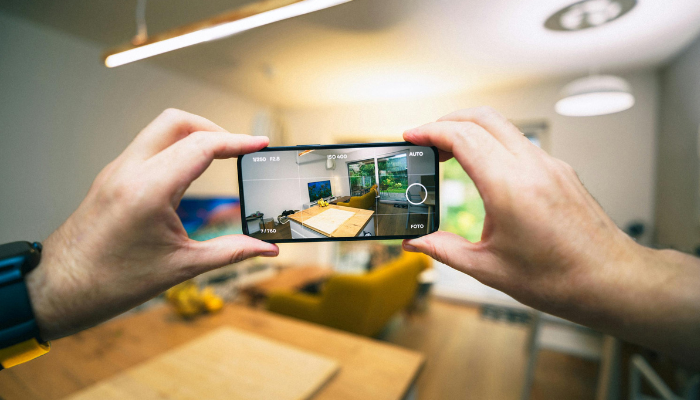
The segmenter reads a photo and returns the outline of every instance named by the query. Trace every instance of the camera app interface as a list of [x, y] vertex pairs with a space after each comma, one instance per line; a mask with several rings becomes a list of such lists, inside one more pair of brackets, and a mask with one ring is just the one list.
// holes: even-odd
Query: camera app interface
[[404, 145], [389, 147], [364, 147], [336, 149], [293, 150], [262, 152], [245, 155], [241, 160], [243, 199], [246, 214], [245, 223], [251, 236], [264, 240], [270, 240], [381, 237], [388, 238], [397, 236], [426, 234], [434, 231], [435, 222], [436, 166], [435, 152], [429, 147]]

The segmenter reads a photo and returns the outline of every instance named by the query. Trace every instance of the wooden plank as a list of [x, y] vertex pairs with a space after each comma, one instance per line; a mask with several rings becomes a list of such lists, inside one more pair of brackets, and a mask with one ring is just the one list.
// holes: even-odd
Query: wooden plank
[[4, 400], [49, 400], [60, 399], [97, 382], [106, 379], [221, 326], [229, 326], [316, 353], [339, 361], [341, 368], [335, 377], [314, 396], [314, 400], [352, 400], [359, 399], [396, 400], [401, 398], [417, 376], [425, 360], [420, 353], [352, 334], [242, 306], [229, 304], [220, 313], [199, 318], [192, 321], [182, 321], [169, 307], [157, 306], [147, 311], [116, 319], [72, 336], [54, 341], [51, 352], [42, 357], [0, 373], [0, 397]]
[[194, 398], [244, 400], [261, 400], [268, 399], [291, 400], [308, 399], [338, 371], [339, 365], [337, 361], [228, 327], [221, 327], [201, 337], [66, 398], [66, 400], [86, 400], [90, 399], [113, 400], [162, 399], [185, 400]]
[[[306, 227], [315, 231], [328, 237], [355, 237], [362, 231], [374, 214], [375, 211], [335, 205], [330, 205], [326, 207], [314, 206], [289, 216], [289, 218], [301, 224]], [[332, 232], [327, 232], [320, 230], [313, 226], [307, 225], [306, 221], [330, 209], [333, 209], [354, 212], [355, 215], [342, 224], [342, 225]]]

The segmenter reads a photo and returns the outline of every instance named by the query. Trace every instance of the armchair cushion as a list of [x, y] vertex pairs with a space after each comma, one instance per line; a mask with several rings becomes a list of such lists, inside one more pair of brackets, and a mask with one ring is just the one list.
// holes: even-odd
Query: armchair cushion
[[281, 314], [316, 323], [321, 323], [320, 313], [322, 296], [311, 295], [303, 293], [281, 291], [271, 293], [267, 303], [268, 310]]
[[348, 202], [338, 202], [337, 205], [342, 206], [363, 209], [373, 209], [375, 205], [375, 199], [377, 196], [377, 186], [376, 184], [372, 186], [369, 192], [362, 196], [351, 197]]
[[430, 266], [430, 260], [427, 256], [417, 253], [403, 253], [400, 257], [383, 265], [364, 275], [334, 275], [325, 284], [322, 293], [318, 296], [296, 293], [272, 293], [266, 307], [271, 311], [350, 332], [369, 336], [377, 334], [394, 314], [410, 304], [415, 294], [418, 283], [418, 274]]

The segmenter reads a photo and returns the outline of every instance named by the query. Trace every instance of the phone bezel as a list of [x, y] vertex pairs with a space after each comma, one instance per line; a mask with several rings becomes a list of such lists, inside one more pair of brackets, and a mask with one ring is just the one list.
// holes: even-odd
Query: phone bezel
[[[437, 148], [433, 146], [421, 146], [408, 142], [383, 142], [381, 143], [341, 144], [323, 145], [309, 145], [266, 147], [257, 152], [243, 155], [238, 157], [237, 162], [237, 169], [242, 229], [244, 235], [252, 237], [249, 233], [247, 227], [245, 205], [245, 199], [242, 175], [242, 158], [248, 156], [261, 152], [317, 150], [353, 148], [387, 147], [406, 146], [429, 148], [433, 149], [435, 164], [435, 204], [433, 212], [433, 217], [435, 228], [434, 232], [439, 229], [440, 219], [439, 186], [439, 153]], [[420, 237], [427, 234], [386, 236], [326, 238], [290, 239], [268, 240], [258, 239], [270, 243], [298, 243], [321, 242], [348, 241], [381, 240], [391, 240], [410, 239]]]

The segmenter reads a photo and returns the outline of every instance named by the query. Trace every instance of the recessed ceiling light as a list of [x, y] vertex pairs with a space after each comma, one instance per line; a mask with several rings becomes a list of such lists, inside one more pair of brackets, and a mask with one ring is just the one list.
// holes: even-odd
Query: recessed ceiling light
[[549, 17], [545, 22], [544, 26], [548, 29], [558, 31], [577, 31], [603, 25], [616, 19], [629, 12], [636, 4], [638, 0], [585, 0], [572, 4], [558, 11]]

